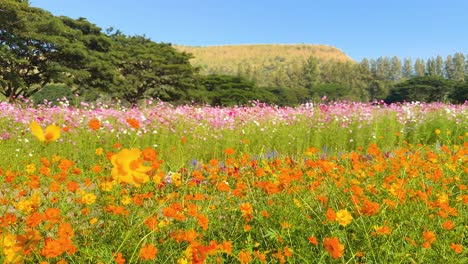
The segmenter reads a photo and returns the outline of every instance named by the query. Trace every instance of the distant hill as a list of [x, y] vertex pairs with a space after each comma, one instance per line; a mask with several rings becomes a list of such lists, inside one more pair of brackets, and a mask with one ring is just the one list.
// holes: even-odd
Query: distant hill
[[353, 60], [342, 51], [335, 47], [323, 45], [301, 44], [260, 44], [256, 45], [239, 45], [207, 46], [203, 47], [197, 46], [174, 46], [177, 50], [193, 54], [194, 58], [191, 61], [194, 66], [200, 67], [202, 74], [209, 74], [213, 73], [235, 75], [241, 75], [252, 76], [261, 85], [268, 85], [268, 79], [279, 71], [287, 71], [291, 68], [301, 66], [308, 58], [313, 57], [320, 62], [336, 61], [337, 62], [353, 62]]
[[327, 61], [331, 60], [344, 62], [353, 60], [344, 53], [344, 52], [335, 47], [323, 45], [301, 44], [260, 44], [256, 45], [239, 45], [207, 46], [203, 47], [197, 46], [174, 46], [177, 50], [187, 52], [193, 54], [195, 58], [191, 60], [193, 64], [202, 68], [203, 70], [208, 71], [215, 69], [229, 71], [237, 70], [237, 65], [245, 63], [258, 67], [265, 65], [279, 63], [286, 65], [298, 61], [304, 61], [311, 56], [321, 61]]

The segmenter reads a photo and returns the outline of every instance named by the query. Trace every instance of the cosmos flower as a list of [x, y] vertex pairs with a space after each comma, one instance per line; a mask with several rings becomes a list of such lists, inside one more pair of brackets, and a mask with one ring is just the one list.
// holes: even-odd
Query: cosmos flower
[[113, 166], [111, 173], [113, 179], [119, 182], [124, 182], [138, 187], [149, 180], [149, 175], [146, 173], [152, 169], [150, 166], [144, 166], [144, 161], [141, 157], [141, 151], [137, 148], [132, 149], [124, 149], [119, 152], [111, 157], [111, 162]]
[[47, 143], [57, 140], [60, 136], [60, 128], [56, 125], [50, 125], [46, 127], [45, 133], [43, 130], [37, 122], [33, 121], [30, 125], [30, 129], [32, 133], [39, 141]]

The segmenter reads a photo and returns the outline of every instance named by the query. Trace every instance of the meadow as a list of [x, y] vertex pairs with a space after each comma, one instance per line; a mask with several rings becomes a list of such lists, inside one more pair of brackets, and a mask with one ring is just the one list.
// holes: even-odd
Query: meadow
[[177, 106], [157, 101], [148, 101], [137, 109], [114, 105], [80, 103], [77, 107], [63, 100], [58, 106], [0, 103], [0, 225], [0, 262], [9, 263], [320, 263], [468, 263], [467, 243], [467, 204], [468, 104], [456, 105], [439, 103], [371, 104], [344, 102], [325, 102], [294, 107], [278, 107], [257, 103], [241, 107]]

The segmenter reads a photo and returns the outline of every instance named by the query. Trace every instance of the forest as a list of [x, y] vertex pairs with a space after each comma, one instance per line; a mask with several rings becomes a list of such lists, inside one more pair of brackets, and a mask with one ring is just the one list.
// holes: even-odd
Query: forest
[[0, 93], [6, 101], [14, 101], [20, 98], [28, 98], [38, 103], [46, 101], [54, 102], [58, 99], [79, 97], [83, 101], [109, 101], [117, 99], [134, 106], [143, 99], [153, 98], [177, 104], [241, 105], [256, 101], [279, 105], [296, 105], [326, 98], [333, 101], [343, 100], [368, 102], [373, 101], [384, 101], [388, 103], [408, 101], [436, 101], [463, 103], [468, 97], [468, 56], [460, 52], [445, 57], [437, 56], [427, 59], [417, 58], [382, 57], [375, 59], [363, 59], [359, 62], [341, 57], [324, 58], [312, 55], [290, 58], [279, 49], [270, 47], [271, 58], [264, 60], [254, 59], [231, 63], [223, 62], [223, 67], [214, 61], [197, 57], [198, 63], [194, 63], [194, 55], [169, 43], [159, 43], [142, 36], [129, 36], [113, 28], [103, 30], [84, 18], [73, 19], [65, 16], [55, 16], [43, 9], [31, 7], [27, 1], [1, 0], [0, 5]]

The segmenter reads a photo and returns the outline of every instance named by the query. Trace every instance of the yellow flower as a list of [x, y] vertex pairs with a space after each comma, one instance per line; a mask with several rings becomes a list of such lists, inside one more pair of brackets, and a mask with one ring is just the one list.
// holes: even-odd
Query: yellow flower
[[89, 221], [90, 224], [93, 225], [98, 222], [98, 218], [91, 218]]
[[104, 181], [100, 183], [99, 186], [101, 190], [108, 192], [112, 190], [114, 183], [114, 181]]
[[92, 193], [87, 193], [83, 195], [81, 199], [83, 203], [90, 205], [94, 203], [96, 199], [96, 196]]
[[60, 128], [56, 125], [50, 125], [46, 127], [45, 133], [38, 123], [33, 121], [30, 125], [30, 129], [32, 133], [39, 141], [47, 143], [57, 140], [60, 136]]
[[182, 184], [182, 179], [181, 174], [177, 173], [173, 173], [171, 176], [173, 184], [175, 185], [173, 186], [180, 187]]
[[438, 135], [442, 132], [441, 131], [440, 129], [436, 129], [435, 132], [436, 135]]
[[96, 155], [102, 155], [103, 153], [103, 148], [97, 148], [95, 151]]
[[149, 166], [144, 166], [143, 164], [144, 160], [140, 157], [141, 151], [137, 148], [133, 149], [122, 149], [119, 153], [115, 154], [111, 157], [111, 162], [113, 166], [111, 173], [113, 179], [119, 182], [123, 182], [131, 184], [139, 188], [142, 183], [146, 183], [149, 179], [147, 172], [153, 169]]
[[351, 222], [353, 218], [351, 214], [346, 210], [339, 210], [336, 214], [336, 220], [340, 225], [345, 226], [347, 225]]
[[35, 172], [36, 171], [36, 167], [35, 164], [31, 163], [32, 164], [28, 164], [26, 167], [26, 172], [29, 174], [31, 174]]
[[132, 198], [130, 196], [126, 195], [121, 199], [121, 203], [124, 205], [127, 205], [131, 203], [132, 202]]

